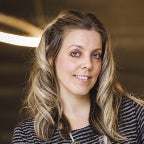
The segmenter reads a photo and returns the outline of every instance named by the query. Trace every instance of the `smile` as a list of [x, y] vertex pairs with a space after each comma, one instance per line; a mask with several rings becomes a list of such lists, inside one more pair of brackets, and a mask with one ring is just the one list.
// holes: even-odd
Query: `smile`
[[89, 76], [81, 75], [74, 75], [75, 77], [82, 80], [87, 80], [91, 78]]

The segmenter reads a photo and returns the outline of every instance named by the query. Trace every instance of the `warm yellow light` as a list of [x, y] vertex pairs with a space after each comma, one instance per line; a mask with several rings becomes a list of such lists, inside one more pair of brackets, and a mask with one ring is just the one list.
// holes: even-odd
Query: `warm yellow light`
[[40, 37], [29, 37], [16, 35], [2, 32], [0, 32], [0, 42], [2, 42], [6, 43], [20, 46], [33, 47], [37, 47], [40, 41]]
[[39, 28], [34, 25], [32, 25], [32, 24], [22, 20], [22, 19], [11, 16], [10, 16], [0, 13], [0, 24], [2, 23], [4, 25], [8, 25], [6, 26], [12, 27], [16, 29], [26, 33], [31, 36], [38, 36], [42, 34], [42, 29]]

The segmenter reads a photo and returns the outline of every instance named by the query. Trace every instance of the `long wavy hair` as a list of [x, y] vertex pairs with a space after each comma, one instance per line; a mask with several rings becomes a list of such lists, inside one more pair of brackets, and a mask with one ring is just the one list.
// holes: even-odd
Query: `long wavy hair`
[[67, 11], [63, 11], [51, 22], [45, 28], [40, 41], [39, 46], [35, 49], [34, 62], [32, 67], [32, 71], [30, 75], [30, 86], [29, 93], [24, 103], [27, 109], [29, 116], [34, 118], [34, 128], [37, 135], [40, 139], [45, 140], [51, 137], [55, 129], [57, 129], [59, 124], [63, 125], [62, 126], [60, 133], [61, 138], [66, 138], [71, 130], [68, 120], [64, 114], [62, 108], [61, 101], [59, 93], [59, 88], [56, 76], [55, 67], [55, 60], [60, 49], [64, 38], [64, 34], [70, 29], [77, 29], [94, 30], [100, 34], [102, 39], [102, 67], [101, 72], [98, 79], [96, 83], [90, 92], [90, 96], [91, 104], [89, 116], [89, 122], [95, 132], [96, 130], [100, 135], [103, 134], [107, 135], [109, 138], [115, 141], [120, 141], [126, 139], [118, 133], [117, 127], [118, 113], [121, 101], [123, 95], [130, 97], [121, 87], [119, 83], [116, 81], [115, 70], [115, 65], [113, 59], [112, 51], [109, 36], [103, 24], [91, 13], [84, 13], [77, 11], [69, 10]]

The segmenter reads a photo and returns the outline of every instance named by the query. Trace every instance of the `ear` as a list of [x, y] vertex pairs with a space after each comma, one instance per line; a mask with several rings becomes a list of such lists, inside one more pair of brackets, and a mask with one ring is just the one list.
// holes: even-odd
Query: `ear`
[[49, 54], [48, 56], [48, 52], [49, 46], [46, 46], [45, 50], [46, 56], [46, 58], [50, 66], [51, 65], [52, 67], [53, 62], [52, 58]]
[[48, 59], [47, 57], [47, 60], [50, 66], [51, 65], [52, 67], [53, 63], [53, 60], [50, 56]]

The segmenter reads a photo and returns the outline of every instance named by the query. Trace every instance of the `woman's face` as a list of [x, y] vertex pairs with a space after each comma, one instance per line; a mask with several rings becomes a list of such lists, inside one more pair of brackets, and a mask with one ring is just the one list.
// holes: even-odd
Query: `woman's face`
[[56, 72], [59, 85], [60, 89], [60, 95], [63, 96], [67, 96], [69, 97], [70, 95], [77, 96], [88, 96], [89, 92], [96, 82], [100, 73], [101, 69], [102, 61], [101, 62], [102, 48], [102, 42], [101, 37], [99, 33], [93, 30], [92, 30], [71, 29], [73, 30], [70, 30], [66, 33], [63, 41], [62, 46], [56, 59], [55, 64]]

